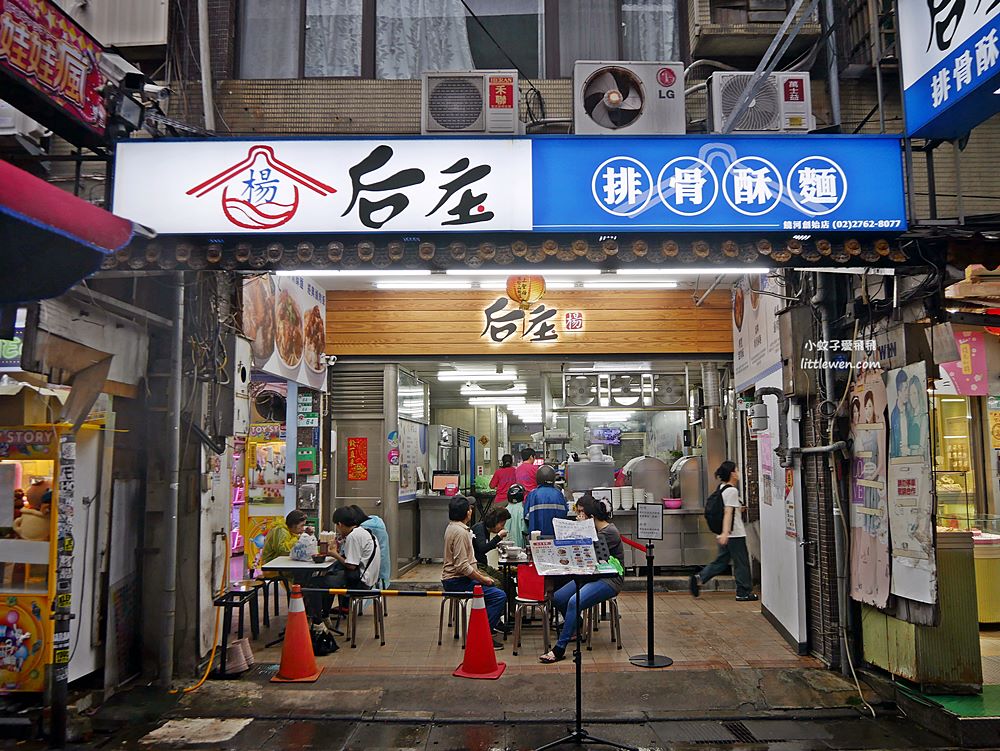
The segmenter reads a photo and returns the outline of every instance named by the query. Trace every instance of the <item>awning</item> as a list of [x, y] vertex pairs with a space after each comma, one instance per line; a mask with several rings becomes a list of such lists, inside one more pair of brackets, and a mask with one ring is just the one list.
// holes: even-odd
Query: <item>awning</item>
[[0, 305], [44, 299], [60, 295], [81, 279], [95, 272], [105, 257], [127, 246], [135, 234], [137, 226], [130, 222], [68, 193], [5, 162], [0, 161], [0, 265], [4, 279], [0, 286]]

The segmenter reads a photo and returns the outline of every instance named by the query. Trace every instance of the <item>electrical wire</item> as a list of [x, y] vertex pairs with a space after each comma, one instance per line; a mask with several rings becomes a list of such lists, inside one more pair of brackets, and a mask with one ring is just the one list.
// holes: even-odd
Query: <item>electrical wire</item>
[[[213, 643], [205, 671], [200, 680], [194, 685], [181, 689], [170, 690], [171, 695], [179, 693], [185, 694], [191, 693], [199, 689], [206, 681], [211, 671], [219, 642], [219, 628], [221, 607], [216, 607], [213, 631]], [[223, 535], [220, 539], [224, 541], [224, 562], [218, 595], [222, 596], [225, 592], [228, 584], [230, 551], [230, 542], [227, 535]]]
[[541, 118], [537, 118], [532, 111], [529, 95], [525, 96], [525, 105], [529, 120], [529, 124], [535, 124], [540, 119], [544, 120], [546, 116], [544, 98], [539, 90], [498, 41], [475, 12], [471, 8], [466, 0], [460, 0], [466, 11], [473, 19], [511, 65], [519, 73], [519, 83], [523, 80], [537, 99], [541, 112]]

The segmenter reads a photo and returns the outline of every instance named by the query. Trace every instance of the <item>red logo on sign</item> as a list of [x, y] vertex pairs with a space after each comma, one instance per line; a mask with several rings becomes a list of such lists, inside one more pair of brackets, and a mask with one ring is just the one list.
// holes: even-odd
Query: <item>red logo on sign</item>
[[804, 102], [804, 84], [803, 79], [791, 78], [784, 81], [784, 102]]
[[227, 219], [238, 227], [255, 230], [275, 228], [288, 222], [296, 213], [299, 202], [299, 185], [323, 196], [335, 193], [335, 189], [278, 160], [271, 146], [256, 145], [250, 148], [244, 160], [188, 190], [186, 194], [199, 198], [222, 186], [222, 208]]
[[513, 83], [513, 77], [507, 76], [491, 76], [489, 79], [489, 105], [491, 109], [512, 109], [514, 104]]
[[676, 75], [672, 69], [664, 67], [657, 72], [657, 81], [664, 87], [672, 87], [676, 81]]

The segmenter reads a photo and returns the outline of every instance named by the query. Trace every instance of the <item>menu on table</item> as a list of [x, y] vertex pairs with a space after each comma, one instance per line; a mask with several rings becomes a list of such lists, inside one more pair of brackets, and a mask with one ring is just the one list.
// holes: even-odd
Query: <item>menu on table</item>
[[531, 540], [532, 560], [538, 574], [542, 576], [556, 576], [593, 574], [597, 572], [598, 563], [593, 542], [588, 539], [569, 539], [565, 540]]

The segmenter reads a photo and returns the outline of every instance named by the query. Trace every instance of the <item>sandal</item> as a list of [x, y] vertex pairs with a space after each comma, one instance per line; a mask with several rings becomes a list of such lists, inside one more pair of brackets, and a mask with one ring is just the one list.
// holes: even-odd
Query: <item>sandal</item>
[[546, 664], [553, 664], [563, 660], [565, 660], [565, 653], [560, 655], [553, 650], [550, 651], [542, 655], [538, 658], [541, 663]]

